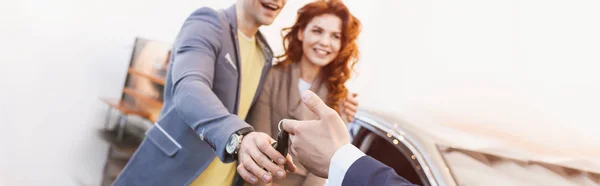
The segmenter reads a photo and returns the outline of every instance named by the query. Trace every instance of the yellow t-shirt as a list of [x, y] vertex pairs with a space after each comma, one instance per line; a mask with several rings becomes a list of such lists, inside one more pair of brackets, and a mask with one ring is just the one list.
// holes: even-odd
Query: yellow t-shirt
[[[265, 60], [261, 49], [256, 41], [256, 38], [249, 38], [239, 31], [238, 32], [239, 44], [241, 60], [241, 68], [240, 97], [238, 109], [238, 116], [244, 121], [248, 113], [259, 84]], [[208, 186], [219, 185], [230, 185], [233, 181], [236, 171], [236, 163], [230, 163], [226, 164], [222, 163], [218, 157], [215, 157], [206, 169], [190, 184], [193, 186], [199, 186], [204, 185]]]

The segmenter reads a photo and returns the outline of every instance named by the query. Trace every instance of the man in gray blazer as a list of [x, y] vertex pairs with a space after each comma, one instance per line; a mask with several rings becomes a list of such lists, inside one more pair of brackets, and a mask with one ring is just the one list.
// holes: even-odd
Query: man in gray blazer
[[[258, 29], [261, 25], [270, 25], [285, 4], [287, 0], [237, 0], [236, 4], [227, 9], [218, 11], [208, 8], [201, 8], [192, 13], [185, 21], [174, 44], [167, 73], [164, 96], [164, 104], [159, 119], [147, 133], [142, 143], [113, 184], [130, 186], [139, 185], [166, 185], [170, 186], [189, 185], [208, 167], [216, 156], [221, 162], [230, 163], [237, 161], [244, 162], [243, 170], [238, 170], [253, 175], [246, 180], [252, 183], [271, 182], [273, 176], [284, 178], [286, 172], [281, 165], [287, 164], [291, 167], [295, 166], [271, 146], [272, 139], [265, 133], [254, 132], [253, 127], [237, 116], [239, 109], [242, 64], [238, 39], [238, 31], [247, 36], [254, 36], [264, 58], [264, 65], [257, 74], [261, 76], [256, 90], [260, 90], [273, 58], [272, 51]], [[253, 104], [260, 91], [255, 92]]]

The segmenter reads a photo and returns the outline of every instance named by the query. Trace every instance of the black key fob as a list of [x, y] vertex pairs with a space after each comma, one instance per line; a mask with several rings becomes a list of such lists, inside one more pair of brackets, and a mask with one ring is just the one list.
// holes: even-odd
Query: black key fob
[[277, 141], [272, 144], [272, 145], [278, 152], [284, 156], [284, 158], [287, 157], [289, 145], [289, 134], [287, 131], [283, 130], [281, 130], [281, 125], [284, 121], [285, 120], [281, 120], [278, 124], [278, 128], [279, 130], [278, 134]]
[[[280, 121], [278, 125], [279, 131], [276, 142], [272, 143], [272, 146], [281, 154], [286, 158], [288, 153], [289, 143], [289, 134], [287, 131], [283, 130], [281, 130], [280, 125], [281, 125], [283, 121], [284, 120]], [[267, 171], [266, 168], [262, 168], [266, 171]], [[275, 162], [274, 162], [274, 163], [278, 164]]]
[[[289, 133], [286, 131], [280, 131], [278, 134], [277, 141], [273, 143], [272, 144], [273, 147], [280, 153], [285, 157], [283, 158], [287, 157], [289, 144]], [[262, 168], [266, 171], [268, 170], [266, 168]], [[277, 164], [274, 160], [273, 162]]]
[[289, 133], [286, 131], [280, 131], [278, 134], [278, 138], [276, 143], [275, 144], [274, 148], [285, 157], [286, 157], [288, 153], [289, 143]]

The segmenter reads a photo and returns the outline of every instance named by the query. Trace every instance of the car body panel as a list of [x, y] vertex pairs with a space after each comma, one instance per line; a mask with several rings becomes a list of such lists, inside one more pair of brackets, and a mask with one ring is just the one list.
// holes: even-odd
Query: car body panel
[[[468, 145], [461, 146], [460, 142], [447, 140], [443, 137], [437, 136], [432, 132], [402, 120], [400, 116], [392, 114], [359, 109], [355, 117], [355, 121], [349, 124], [349, 129], [354, 140], [358, 129], [366, 129], [391, 143], [395, 145], [396, 150], [410, 152], [403, 152], [404, 157], [397, 158], [406, 158], [412, 162], [413, 169], [418, 171], [425, 185], [453, 186], [462, 185], [555, 185], [565, 186], [578, 185], [600, 186], [600, 176], [597, 172], [558, 163], [536, 160], [533, 155], [526, 152], [515, 152], [510, 149], [488, 148], [474, 148], [471, 141], [463, 141]], [[439, 130], [433, 128], [429, 130]]]

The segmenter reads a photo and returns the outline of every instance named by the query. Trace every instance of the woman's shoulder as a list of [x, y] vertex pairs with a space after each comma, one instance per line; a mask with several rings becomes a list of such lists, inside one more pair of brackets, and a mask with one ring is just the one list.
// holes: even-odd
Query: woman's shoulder
[[272, 66], [269, 71], [269, 76], [279, 77], [283, 76], [290, 75], [290, 72], [289, 72], [292, 65], [285, 65], [285, 66], [279, 63]]
[[272, 65], [272, 66], [269, 71], [270, 74], [281, 74], [281, 70], [282, 72], [283, 70], [280, 64], [276, 64]]
[[273, 86], [274, 84], [278, 84], [278, 82], [280, 82], [282, 77], [281, 77], [283, 73], [282, 74], [282, 70], [278, 65], [274, 65], [270, 67], [266, 75], [265, 82], [266, 86]]

